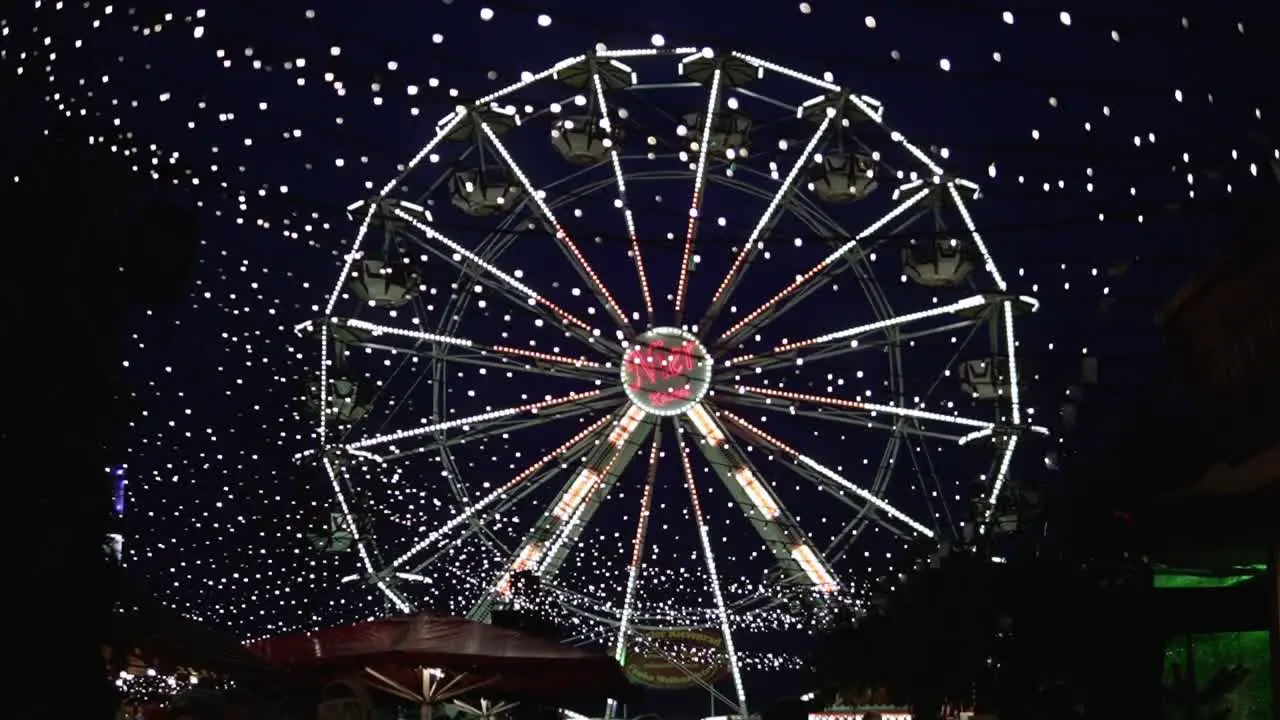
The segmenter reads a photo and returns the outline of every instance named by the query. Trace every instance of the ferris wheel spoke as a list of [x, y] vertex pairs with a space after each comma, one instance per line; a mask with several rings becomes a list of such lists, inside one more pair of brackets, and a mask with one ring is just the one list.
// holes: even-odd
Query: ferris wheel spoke
[[720, 629], [723, 639], [738, 704], [738, 714], [744, 718], [749, 717], [746, 696], [728, 613], [708, 527], [703, 514], [696, 482], [694, 478], [688, 450], [679, 427], [677, 427], [676, 439], [685, 483], [690, 499], [691, 510], [698, 534], [708, 579], [715, 603]]
[[753, 395], [784, 406], [821, 406], [867, 413], [873, 415], [882, 414], [887, 416], [956, 425], [968, 429], [970, 434], [976, 431], [988, 433], [998, 426], [995, 422], [913, 408], [885, 404], [864, 402], [831, 396], [799, 393], [764, 387], [743, 385], [733, 385], [733, 391], [741, 395]]
[[511, 596], [513, 576], [521, 571], [531, 572], [544, 579], [551, 579], [558, 571], [581, 534], [653, 428], [656, 420], [636, 405], [629, 405], [610, 417], [614, 421], [596, 432], [597, 445], [587, 454], [585, 465], [572, 476], [522, 542], [496, 582], [474, 605], [467, 616], [473, 619], [488, 617], [495, 601]]
[[[465, 363], [526, 372], [535, 372], [564, 377], [574, 377], [589, 381], [616, 376], [616, 369], [582, 356], [570, 356], [543, 352], [503, 345], [487, 345], [462, 337], [406, 329], [374, 323], [358, 319], [330, 317], [331, 324], [345, 330], [346, 345], [404, 353]], [[399, 339], [414, 341], [406, 347], [392, 345], [379, 341]]]
[[756, 469], [705, 403], [692, 407], [686, 415], [686, 423], [700, 439], [697, 446], [711, 468], [721, 480], [781, 568], [788, 583], [804, 585], [823, 593], [834, 593], [840, 588], [831, 569], [815, 550], [810, 539], [784, 505], [762, 474]]
[[448, 521], [428, 534], [400, 556], [383, 568], [378, 577], [388, 578], [413, 557], [465, 523], [472, 522], [478, 514], [499, 502], [513, 491], [536, 475], [548, 465], [575, 451], [585, 443], [590, 442], [599, 431], [607, 425], [611, 417], [606, 415], [579, 432], [499, 487], [465, 508]]
[[[781, 402], [774, 398], [738, 394], [734, 386], [721, 386], [716, 396], [717, 403], [793, 416], [798, 416], [910, 436], [931, 439], [963, 445], [976, 440], [993, 437], [998, 431], [1001, 437], [1015, 433], [1019, 428], [1002, 428], [995, 423], [966, 432], [967, 427], [959, 426], [956, 432], [950, 433], [924, 428], [918, 418], [881, 419], [882, 413], [826, 407], [808, 407], [788, 402]], [[1023, 429], [1042, 436], [1049, 434], [1046, 427], [1035, 425], [1027, 425]]]
[[781, 212], [796, 187], [805, 166], [811, 162], [817, 144], [825, 137], [831, 125], [833, 116], [829, 114], [823, 118], [771, 199], [744, 244], [735, 257], [733, 263], [718, 287], [704, 316], [697, 326], [705, 331], [711, 327], [741, 281], [755, 256], [763, 245], [761, 238], [767, 236], [781, 216]]
[[497, 134], [487, 122], [477, 118], [480, 129], [522, 186], [544, 228], [555, 240], [568, 257], [575, 270], [593, 294], [621, 329], [629, 330], [631, 326], [629, 321], [606, 286], [576, 244], [528, 175], [515, 160]]
[[[655, 323], [655, 309], [638, 235], [634, 214], [630, 204], [626, 182], [615, 136], [613, 121], [604, 91], [605, 82], [597, 65], [592, 64], [591, 82], [601, 119], [601, 125], [609, 142], [608, 151], [618, 195], [618, 206], [621, 211], [628, 236], [632, 261], [637, 274], [648, 321], [650, 325]], [[604, 60], [617, 65], [616, 61]]]
[[[689, 209], [675, 296], [675, 323], [678, 327], [683, 320], [689, 276], [700, 220], [701, 209], [705, 188], [711, 139], [722, 93], [723, 69], [718, 63], [712, 72], [709, 84], [707, 102], [702, 118], [702, 124], [693, 179], [692, 197]], [[681, 61], [682, 66], [692, 57]]]
[[[407, 348], [363, 342], [356, 345], [360, 347], [423, 358], [446, 360], [451, 364], [458, 363], [501, 370], [594, 382], [608, 377], [613, 373], [584, 366], [573, 366], [561, 359], [552, 360], [537, 358], [523, 362], [519, 360], [481, 351], [469, 350], [446, 350], [442, 348], [421, 347]], [[519, 358], [521, 353], [510, 353]]]
[[922, 329], [880, 334], [876, 337], [856, 342], [836, 342], [815, 348], [812, 353], [786, 352], [776, 355], [768, 351], [762, 354], [751, 354], [732, 358], [733, 366], [726, 365], [724, 369], [732, 368], [734, 377], [740, 377], [742, 372], [748, 370], [754, 374], [794, 368], [798, 365], [818, 362], [855, 353], [903, 345], [935, 335], [967, 331], [971, 332], [982, 324], [981, 318], [959, 320]]
[[342, 446], [349, 452], [432, 434], [449, 429], [476, 426], [519, 415], [535, 414], [542, 410], [558, 406], [584, 402], [622, 392], [620, 388], [579, 392], [498, 410], [493, 410], [466, 417], [437, 422], [410, 429], [398, 431], [356, 441]]
[[372, 458], [382, 461], [391, 461], [445, 448], [477, 441], [485, 438], [496, 437], [571, 417], [575, 417], [609, 409], [617, 406], [618, 402], [616, 398], [602, 396], [599, 401], [568, 404], [540, 411], [534, 416], [512, 416], [486, 423], [481, 428], [466, 428], [456, 434], [445, 435], [445, 431], [438, 432], [428, 441], [419, 446], [403, 449]]
[[[930, 213], [927, 208], [915, 207], [903, 216], [895, 217], [896, 223], [886, 232], [877, 232], [877, 238], [865, 244], [859, 244], [844, 256], [844, 262], [831, 265], [808, 282], [790, 294], [751, 324], [748, 330], [740, 333], [734, 341], [725, 345], [726, 349], [737, 347], [753, 332], [761, 330], [778, 321], [785, 315], [801, 305], [835, 280], [836, 276], [847, 271], [853, 272], [859, 285], [867, 292], [869, 286], [875, 282], [865, 260], [876, 248], [892, 239], [901, 237], [902, 233]], [[847, 241], [847, 234], [835, 238], [839, 242]], [[874, 306], [879, 304], [868, 295], [868, 300]]]
[[[893, 463], [891, 458], [896, 456], [897, 438], [907, 436], [940, 439], [947, 442], [962, 443], [966, 436], [934, 432], [920, 428], [920, 424], [908, 420], [882, 421], [865, 414], [852, 413], [844, 410], [799, 410], [760, 398], [745, 396], [718, 395], [716, 400], [721, 404], [766, 411], [793, 418], [797, 415], [835, 423], [842, 423], [860, 428], [876, 428], [891, 435], [890, 446], [884, 447], [884, 456], [877, 466], [876, 477], [865, 490], [879, 497], [884, 492]], [[789, 459], [783, 459], [786, 465], [802, 477], [837, 494], [838, 498], [858, 512], [845, 531], [853, 530], [858, 534], [867, 523], [875, 506], [847, 494], [844, 489], [814, 470]], [[838, 547], [843, 547], [837, 539], [823, 554], [831, 565], [840, 560], [841, 552], [833, 552]], [[911, 532], [894, 525], [885, 525], [894, 533], [904, 536]], [[749, 442], [760, 442], [739, 429], [738, 434]]]
[[878, 233], [882, 228], [909, 211], [933, 192], [930, 187], [908, 190], [909, 197], [843, 244], [804, 274], [797, 276], [794, 281], [763, 304], [740, 319], [716, 340], [716, 346], [722, 348], [734, 348], [742, 338], [766, 322], [771, 311], [794, 294], [800, 291], [830, 268], [837, 267], [840, 260], [857, 248], [859, 242]]
[[[872, 342], [869, 347], [877, 347], [887, 343], [896, 343], [929, 335], [950, 332], [971, 326], [981, 321], [984, 316], [982, 309], [1007, 300], [1003, 295], [991, 294], [972, 296], [963, 300], [919, 311], [904, 314], [828, 333], [812, 338], [782, 343], [765, 352], [738, 355], [725, 361], [723, 367], [741, 371], [767, 370], [793, 366], [799, 363], [835, 356], [864, 349], [863, 338], [875, 334], [885, 334], [885, 342]], [[971, 316], [961, 321], [914, 331], [906, 335], [894, 331], [904, 326], [927, 320], [959, 314]]]
[[851, 482], [837, 473], [736, 415], [727, 411], [721, 411], [721, 417], [757, 441], [789, 456], [793, 461], [793, 467], [803, 472], [798, 473], [825, 488], [835, 488], [853, 495], [876, 509], [875, 517], [891, 531], [900, 534], [902, 529], [894, 526], [904, 526], [919, 535], [931, 539], [935, 537], [934, 531], [915, 520], [877, 495]]
[[[490, 277], [488, 284], [510, 299], [513, 304], [529, 308], [541, 316], [549, 318], [553, 323], [562, 325], [570, 334], [582, 341], [597, 352], [604, 352], [603, 346], [616, 349], [614, 344], [599, 337], [599, 330], [555, 304], [515, 277], [426, 224], [421, 220], [405, 211], [402, 206], [415, 207], [407, 203], [401, 203], [392, 210], [399, 217], [408, 222], [424, 235], [447, 248], [449, 253], [442, 252], [428, 244], [423, 244], [458, 269], [462, 274], [468, 274], [481, 267]], [[464, 263], [456, 259], [455, 255], [468, 261]], [[416, 208], [425, 213], [425, 208]]]

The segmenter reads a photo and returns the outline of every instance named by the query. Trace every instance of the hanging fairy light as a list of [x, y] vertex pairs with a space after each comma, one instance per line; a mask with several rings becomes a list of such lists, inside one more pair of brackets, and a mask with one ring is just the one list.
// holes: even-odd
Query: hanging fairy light
[[[885, 50], [885, 61], [910, 71], [849, 91], [855, 68], [800, 71], [766, 58], [768, 48], [721, 55], [656, 33], [637, 49], [558, 47], [566, 33], [589, 34], [568, 16], [448, 5], [428, 47], [449, 61], [426, 63], [367, 41], [332, 42], [335, 19], [306, 11], [289, 20], [312, 33], [275, 33], [244, 3], [181, 14], [42, 3], [36, 28], [0, 27], [4, 70], [48, 82], [50, 111], [98, 119], [92, 141], [120, 154], [156, 187], [187, 192], [231, 240], [210, 242], [190, 304], [177, 317], [144, 316], [132, 330], [126, 365], [140, 409], [130, 419], [129, 562], [172, 587], [171, 603], [257, 634], [377, 615], [392, 607], [435, 607], [465, 614], [500, 596], [504, 577], [531, 567], [552, 577], [542, 611], [613, 648], [620, 617], [745, 633], [815, 622], [766, 605], [778, 563], [856, 603], [870, 580], [902, 570], [909, 543], [930, 533], [960, 536], [973, 497], [991, 498], [1052, 423], [1060, 388], [1042, 388], [1044, 356], [1098, 357], [1106, 350], [1057, 319], [1074, 309], [1119, 303], [1130, 271], [1089, 242], [1090, 234], [1149, 227], [1262, 180], [1277, 149], [1243, 138], [1214, 143], [1159, 122], [1211, 111], [1261, 125], [1263, 111], [1178, 76], [1155, 78], [1143, 92], [1083, 80], [1078, 91], [1047, 81], [1041, 93], [971, 96], [1003, 142], [966, 141], [894, 97], [898, 84], [1000, 82], [1002, 66], [1035, 77], [1033, 47], [1047, 39], [1122, 62], [1132, 43], [1095, 13], [983, 13], [960, 19], [999, 46]], [[478, 63], [471, 41], [512, 22], [567, 60], [542, 69]], [[709, 593], [703, 538], [669, 481], [679, 477], [675, 424], [687, 440], [724, 608]], [[591, 163], [600, 185], [562, 203], [564, 168], [527, 158], [551, 150]], [[817, 2], [784, 8], [786, 21], [818, 38], [833, 9]], [[795, 658], [745, 642], [733, 650], [744, 670], [787, 667]], [[679, 127], [659, 127], [638, 97], [659, 92], [689, 111]], [[869, 38], [895, 31], [897, 17], [885, 13], [846, 24]], [[759, 76], [796, 89], [778, 105], [760, 100]], [[845, 270], [851, 256], [887, 291], [878, 295]], [[850, 530], [847, 509], [861, 501], [878, 520]], [[800, 123], [794, 137], [764, 135], [776, 117]], [[646, 497], [643, 468], [652, 456], [663, 469]], [[330, 551], [310, 552], [305, 538], [322, 532]], [[647, 521], [644, 554], [633, 543], [641, 512]], [[486, 160], [466, 167], [461, 153], [478, 147]], [[418, 137], [421, 150], [402, 157], [403, 137]], [[699, 84], [685, 91], [644, 87], [667, 82]], [[510, 544], [515, 559], [492, 551], [494, 538]], [[505, 222], [506, 246], [484, 234]], [[933, 213], [952, 213], [946, 228], [931, 225]], [[1235, 37], [1249, 28], [1223, 18]]]

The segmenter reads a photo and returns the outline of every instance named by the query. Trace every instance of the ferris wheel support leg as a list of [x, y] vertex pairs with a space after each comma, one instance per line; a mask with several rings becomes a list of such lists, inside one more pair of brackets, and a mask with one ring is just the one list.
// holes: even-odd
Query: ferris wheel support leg
[[[453, 547], [467, 539], [478, 534], [484, 536], [484, 520], [499, 515], [509, 510], [539, 488], [564, 471], [564, 465], [574, 462], [586, 454], [588, 448], [584, 446], [565, 453], [561, 456], [561, 465], [550, 468], [533, 477], [502, 500], [473, 517], [473, 522], [450, 544], [440, 548], [413, 566], [406, 574], [411, 575], [419, 575], [448, 553]], [[490, 541], [489, 546], [496, 545]]]
[[719, 619], [720, 630], [723, 638], [731, 677], [734, 685], [739, 713], [742, 718], [748, 717], [747, 700], [738, 658], [720, 579], [710, 538], [710, 531], [706, 523], [700, 502], [699, 492], [693, 474], [688, 452], [681, 427], [677, 426], [676, 438], [684, 477], [690, 500], [692, 513], [697, 529], [709, 582]]
[[490, 614], [494, 603], [500, 598], [511, 594], [511, 582], [517, 572], [533, 572], [540, 578], [549, 579], [554, 576], [600, 505], [654, 427], [655, 420], [636, 405], [630, 405], [611, 416], [612, 421], [593, 433], [591, 440], [598, 441], [587, 455], [586, 462], [565, 484], [539, 520], [525, 537], [497, 580], [474, 605], [467, 616], [472, 619], [483, 619]]
[[607, 415], [599, 419], [544, 456], [517, 475], [478, 501], [470, 505], [455, 515], [452, 519], [433, 531], [385, 567], [379, 574], [384, 577], [392, 575], [412, 557], [471, 519], [524, 483], [549, 464], [583, 444], [591, 440], [600, 429], [606, 426], [609, 419]]
[[[619, 664], [625, 666], [627, 647], [626, 640], [634, 612], [635, 597], [644, 560], [653, 491], [655, 485], [662, 438], [661, 425], [654, 429], [649, 459], [649, 465], [637, 520], [637, 525], [633, 543], [631, 563], [629, 567], [623, 607], [619, 622], [618, 632], [614, 644], [614, 657]], [[617, 702], [610, 698], [606, 708], [605, 720], [612, 720], [617, 709]]]
[[[408, 329], [370, 322], [354, 318], [332, 317], [327, 321], [336, 327], [347, 328], [367, 335], [345, 342], [348, 346], [365, 348], [399, 355], [438, 359], [508, 370], [575, 378], [589, 381], [615, 377], [617, 371], [587, 357], [540, 352], [506, 345], [486, 345], [464, 337]], [[404, 341], [403, 345], [390, 344], [394, 338]]]
[[685, 425], [699, 438], [697, 447], [775, 559], [784, 572], [784, 577], [803, 583], [820, 592], [827, 593], [838, 591], [838, 584], [830, 567], [815, 548], [808, 536], [780, 500], [776, 493], [715, 416], [714, 408], [704, 403], [692, 408], [687, 416]]
[[[721, 410], [721, 417], [759, 442], [791, 457], [796, 465], [804, 468], [805, 472], [799, 474], [807, 479], [815, 480], [810, 473], [816, 474], [822, 481], [814, 480], [822, 487], [834, 486], [873, 506], [881, 513], [903, 525], [920, 535], [930, 539], [936, 537], [934, 531], [915, 520], [877, 495], [851, 482], [820, 463], [760, 429], [735, 414]], [[886, 527], [895, 533], [899, 532], [893, 525], [886, 523]]]

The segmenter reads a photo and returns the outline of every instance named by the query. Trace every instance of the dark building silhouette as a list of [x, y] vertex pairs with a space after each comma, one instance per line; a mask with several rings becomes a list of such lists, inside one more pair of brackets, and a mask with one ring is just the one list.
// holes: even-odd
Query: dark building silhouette
[[[120, 459], [109, 449], [129, 409], [115, 374], [125, 310], [132, 305], [158, 305], [183, 299], [199, 245], [195, 215], [158, 194], [109, 148], [126, 141], [102, 132], [89, 118], [73, 121], [61, 119], [15, 133], [3, 158], [7, 172], [0, 199], [15, 230], [5, 237], [18, 254], [9, 279], [12, 347], [6, 346], [13, 379], [5, 398], [22, 412], [5, 413], [0, 438], [10, 459], [40, 458], [13, 481], [29, 528], [23, 538], [30, 577], [40, 578], [18, 594], [19, 616], [41, 635], [22, 650], [36, 667], [59, 667], [71, 692], [59, 703], [41, 702], [32, 716], [112, 717], [115, 699], [104, 672], [103, 645], [115, 595], [114, 578], [104, 540], [112, 531], [114, 482], [104, 468]], [[11, 99], [22, 97], [20, 83], [13, 83]]]
[[1280, 683], [1273, 678], [1280, 669], [1280, 579], [1276, 569], [1280, 550], [1280, 286], [1280, 205], [1273, 199], [1243, 212], [1240, 228], [1216, 261], [1178, 293], [1157, 317], [1166, 341], [1175, 381], [1191, 403], [1196, 431], [1193, 441], [1203, 447], [1206, 469], [1163, 495], [1160, 507], [1149, 514], [1147, 530], [1162, 558], [1185, 567], [1266, 567], [1266, 575], [1240, 585], [1200, 591], [1203, 601], [1189, 602], [1181, 613], [1187, 632], [1212, 628], [1221, 631], [1270, 630], [1270, 659], [1273, 715], [1280, 718]]

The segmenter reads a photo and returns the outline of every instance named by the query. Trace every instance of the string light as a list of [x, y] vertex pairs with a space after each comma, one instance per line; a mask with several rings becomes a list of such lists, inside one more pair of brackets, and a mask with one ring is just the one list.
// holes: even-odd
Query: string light
[[[949, 535], [970, 498], [997, 493], [1037, 441], [1004, 429], [1028, 427], [1061, 388], [1044, 386], [1037, 359], [1085, 345], [1053, 319], [1122, 294], [1127, 272], [1086, 237], [1116, 226], [1164, 242], [1169, 228], [1254, 182], [1277, 151], [1237, 136], [1215, 141], [1144, 119], [1212, 112], [1258, 125], [1262, 111], [1172, 74], [1147, 88], [1045, 82], [1033, 113], [984, 112], [1000, 141], [971, 140], [938, 126], [903, 102], [897, 85], [1008, 81], [973, 59], [997, 55], [1030, 76], [1030, 49], [1050, 33], [1119, 59], [1134, 45], [1098, 16], [1065, 11], [975, 14], [972, 24], [1002, 30], [1003, 47], [931, 57], [904, 47], [892, 65], [918, 71], [877, 77], [812, 56], [798, 66], [828, 65], [831, 72], [797, 71], [751, 52], [723, 56], [795, 87], [787, 113], [769, 109], [720, 65], [699, 89], [638, 89], [678, 76], [680, 58], [723, 59], [653, 34], [648, 49], [605, 49], [510, 79], [479, 64], [463, 39], [509, 22], [535, 23], [549, 48], [586, 31], [568, 17], [447, 6], [432, 44], [419, 57], [322, 39], [336, 20], [315, 12], [290, 19], [320, 33], [274, 33], [248, 4], [156, 16], [128, 7], [42, 3], [31, 28], [4, 25], [0, 35], [5, 71], [47, 82], [50, 110], [98, 122], [92, 140], [119, 153], [143, 178], [188, 193], [213, 221], [190, 307], [138, 319], [126, 363], [140, 410], [130, 419], [129, 558], [179, 608], [257, 634], [375, 616], [403, 603], [463, 613], [514, 566], [488, 544], [496, 537], [517, 547], [565, 477], [590, 477], [589, 495], [651, 417], [604, 416], [625, 402], [616, 378], [629, 335], [688, 310], [719, 309], [685, 319], [716, 362], [707, 400], [677, 418], [691, 442], [687, 456], [707, 530], [693, 528], [673, 452], [675, 432], [643, 454], [663, 469], [649, 490], [640, 461], [619, 480], [582, 537], [551, 536], [514, 567], [538, 567], [557, 540], [574, 544], [549, 589], [548, 615], [615, 648], [617, 617], [731, 629], [745, 639], [733, 649], [745, 670], [789, 666], [793, 656], [750, 644], [752, 630], [803, 626], [814, 618], [760, 601], [777, 588], [762, 572], [776, 562], [744, 515], [794, 519], [821, 552], [841, 538], [849, 516], [835, 498], [857, 498], [838, 478], [897, 509], [897, 526]], [[873, 577], [894, 575], [911, 555], [893, 530], [869, 524], [863, 539], [831, 561], [833, 582], [807, 544], [782, 547], [822, 588], [839, 581], [855, 600]], [[524, 169], [550, 126], [569, 117], [597, 117], [600, 190], [540, 163], [537, 187]], [[847, 208], [826, 208], [809, 181], [837, 166], [831, 133], [864, 133], [864, 125], [883, 131], [866, 142], [876, 188], [860, 198], [854, 163]], [[472, 208], [498, 207], [496, 216], [468, 216], [448, 194], [423, 190], [458, 159], [468, 126], [510, 176], [470, 187]], [[369, 307], [350, 282], [389, 247], [422, 271], [401, 306]], [[712, 142], [732, 104], [761, 120], [831, 106], [789, 143], [753, 130], [748, 154]], [[310, 552], [300, 537], [352, 487], [343, 518], [363, 559]], [[684, 137], [644, 116], [643, 92], [703, 115], [702, 126]], [[521, 122], [508, 133], [473, 117], [489, 105], [513, 106]], [[817, 34], [831, 12], [807, 2], [797, 21]], [[889, 15], [846, 26], [871, 38], [893, 31]], [[729, 416], [750, 418], [762, 444], [737, 436]], [[919, 210], [954, 213], [944, 237]], [[962, 244], [962, 262], [942, 261], [937, 240]], [[640, 563], [634, 541], [641, 514], [650, 551]], [[366, 403], [372, 413], [349, 425], [332, 420]], [[974, 94], [973, 108], [1005, 107], [996, 96]], [[717, 475], [738, 472], [745, 502]], [[566, 256], [521, 248], [556, 240]], [[963, 288], [927, 284], [967, 271]], [[298, 399], [315, 379], [314, 414]], [[707, 572], [719, 576], [720, 604], [709, 595]], [[913, 144], [905, 135], [953, 143], [948, 148]], [[308, 481], [293, 456], [324, 472]], [[988, 178], [983, 200], [965, 178]], [[422, 145], [406, 161], [401, 137]], [[866, 275], [889, 290], [867, 294]], [[711, 538], [714, 568], [700, 557]], [[554, 102], [532, 91], [555, 87]]]

